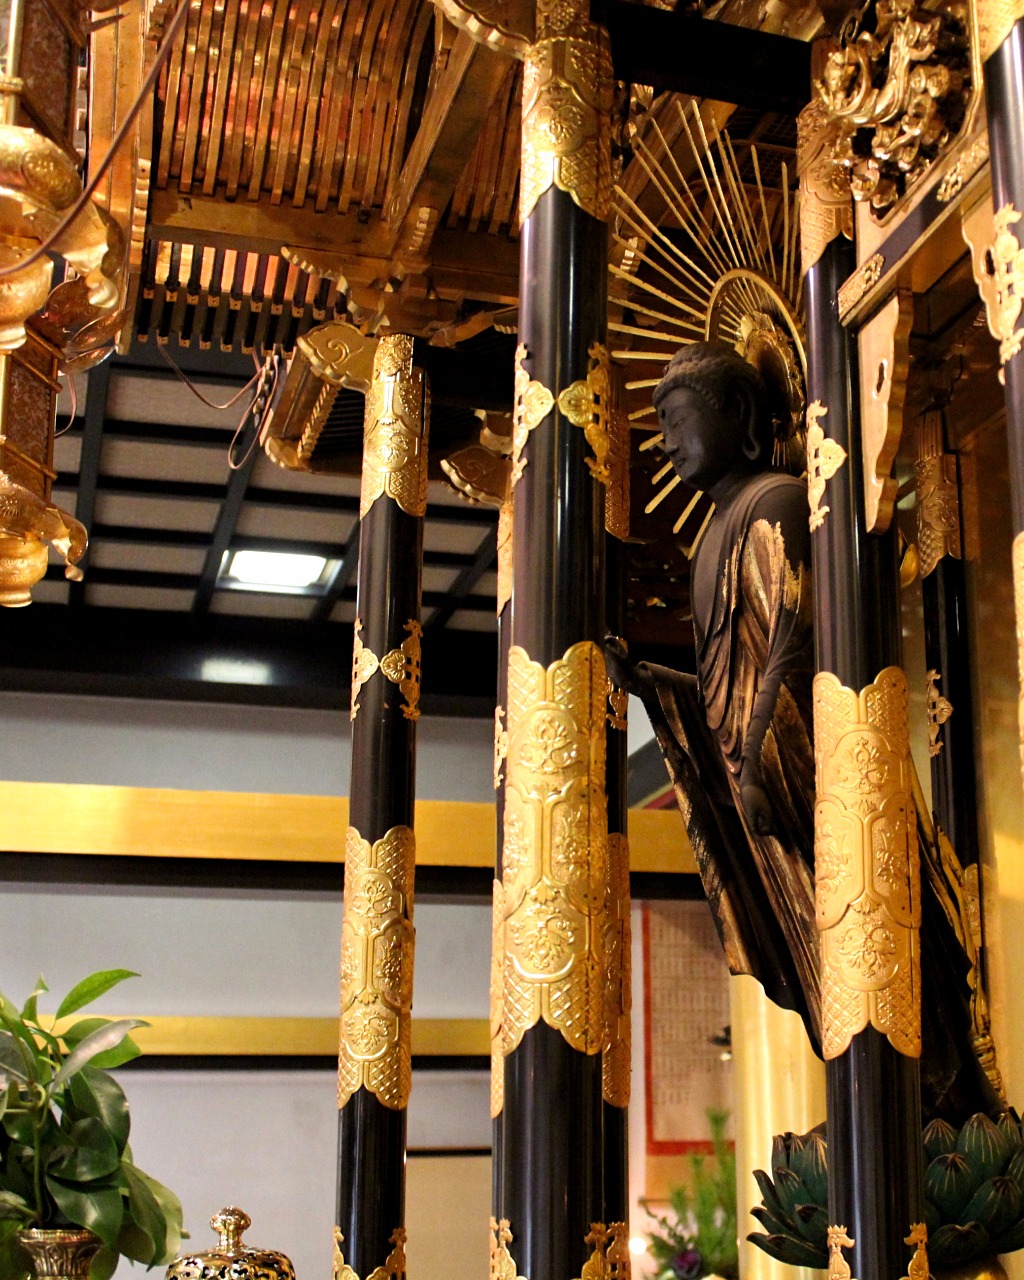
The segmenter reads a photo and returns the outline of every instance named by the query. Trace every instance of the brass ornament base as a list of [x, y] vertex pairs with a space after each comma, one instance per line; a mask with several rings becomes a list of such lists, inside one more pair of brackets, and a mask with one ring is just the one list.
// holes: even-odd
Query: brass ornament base
[[65, 1228], [51, 1229], [29, 1228], [18, 1232], [18, 1242], [32, 1260], [34, 1274], [42, 1280], [87, 1280], [91, 1263], [102, 1242], [92, 1231], [79, 1228]]

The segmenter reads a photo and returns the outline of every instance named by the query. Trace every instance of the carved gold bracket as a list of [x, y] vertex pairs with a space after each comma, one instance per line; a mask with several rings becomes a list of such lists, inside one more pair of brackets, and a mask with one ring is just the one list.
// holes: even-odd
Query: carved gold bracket
[[828, 414], [828, 409], [819, 401], [815, 401], [807, 408], [807, 429], [806, 434], [809, 514], [809, 526], [812, 533], [821, 526], [831, 508], [821, 505], [826, 491], [826, 482], [835, 475], [846, 459], [846, 452], [840, 444], [826, 437], [819, 420]]
[[341, 997], [338, 1107], [343, 1108], [358, 1088], [365, 1087], [386, 1107], [403, 1110], [407, 1105], [411, 1081], [411, 1018], [414, 942], [412, 909], [416, 839], [410, 827], [399, 825], [371, 845], [353, 826], [347, 829], [341, 961]]
[[492, 1217], [490, 1221], [490, 1253], [489, 1280], [524, 1280], [518, 1273], [518, 1268], [508, 1248], [513, 1239], [509, 1220], [504, 1218], [499, 1221]]
[[627, 692], [616, 687], [609, 678], [606, 685], [609, 708], [606, 717], [607, 721], [611, 728], [620, 731], [626, 731], [628, 726], [627, 720], [629, 696]]
[[943, 745], [939, 740], [940, 727], [952, 716], [954, 708], [951, 703], [939, 693], [938, 682], [941, 678], [941, 674], [932, 668], [926, 675], [926, 700], [929, 742], [929, 756], [934, 758], [939, 755]]
[[829, 1280], [852, 1280], [851, 1269], [842, 1252], [842, 1248], [851, 1248], [855, 1246], [855, 1240], [848, 1236], [845, 1225], [828, 1225], [827, 1230], [827, 1240], [829, 1252], [828, 1275]]
[[523, 363], [529, 353], [525, 344], [519, 343], [515, 355], [512, 470], [509, 482], [513, 487], [522, 476], [526, 463], [523, 453], [529, 435], [554, 408], [555, 398], [551, 391], [540, 382], [531, 378]]
[[903, 1242], [916, 1248], [908, 1266], [908, 1274], [902, 1280], [929, 1280], [930, 1274], [927, 1250], [928, 1236], [928, 1231], [925, 1223], [912, 1224], [908, 1235]]
[[866, 525], [869, 532], [884, 533], [891, 524], [898, 485], [890, 473], [900, 440], [909, 365], [909, 340], [913, 317], [912, 296], [909, 291], [898, 291], [859, 331], [860, 404]]
[[820, 101], [812, 101], [798, 115], [797, 165], [800, 178], [800, 232], [802, 273], [806, 273], [820, 258], [826, 246], [840, 235], [853, 239], [853, 208], [848, 178], [835, 156], [839, 127], [828, 119], [824, 106]]
[[512, 470], [510, 480], [513, 487], [521, 477], [526, 465], [523, 452], [530, 433], [556, 407], [568, 421], [582, 429], [595, 457], [586, 460], [593, 477], [606, 486], [610, 482], [609, 457], [612, 447], [610, 433], [611, 405], [611, 373], [608, 353], [603, 345], [595, 343], [589, 349], [590, 368], [585, 379], [576, 380], [556, 396], [540, 382], [532, 379], [522, 365], [528, 353], [524, 343], [517, 347], [515, 361]]
[[899, 1053], [919, 1058], [921, 1050], [919, 935], [920, 923], [920, 870], [909, 751], [908, 696], [905, 676], [899, 668], [889, 666], [859, 693], [842, 685], [834, 674], [819, 671], [813, 682], [815, 764], [816, 768], [815, 845], [816, 913], [822, 948], [822, 1049], [826, 1062], [845, 1052], [854, 1036], [870, 1025], [886, 1037]]
[[406, 719], [415, 720], [420, 716], [419, 704], [421, 684], [421, 646], [422, 628], [417, 620], [406, 621], [404, 628], [409, 634], [401, 645], [389, 651], [380, 659], [361, 642], [363, 623], [357, 617], [354, 628], [352, 677], [350, 704], [350, 720], [355, 721], [360, 707], [358, 700], [360, 690], [378, 670], [392, 683], [397, 685], [405, 700], [401, 710]]
[[[1015, 228], [1022, 215], [1010, 204], [1004, 205], [992, 215], [990, 204], [985, 200], [963, 220], [963, 235], [971, 250], [973, 276], [985, 308], [989, 331], [998, 342], [1001, 367], [1019, 353], [1024, 342], [1024, 327], [1018, 325], [1024, 300], [1024, 254]], [[999, 374], [1000, 382], [1006, 382], [1002, 367]]]
[[499, 704], [495, 710], [493, 783], [495, 791], [500, 788], [503, 778], [502, 770], [504, 761], [508, 754], [509, 742], [509, 736], [504, 724], [505, 709]]
[[628, 1230], [625, 1222], [610, 1223], [606, 1228], [605, 1223], [593, 1223], [585, 1239], [585, 1243], [591, 1246], [592, 1252], [582, 1268], [579, 1280], [628, 1280], [630, 1273], [630, 1257], [628, 1247]]
[[921, 578], [928, 576], [946, 554], [956, 559], [961, 558], [961, 538], [957, 460], [955, 455], [941, 453], [941, 437], [935, 451], [919, 457], [915, 464], [915, 484], [917, 496], [917, 528]]
[[[406, 1262], [405, 1247], [407, 1240], [405, 1228], [399, 1227], [389, 1236], [393, 1247], [384, 1264], [371, 1272], [366, 1280], [405, 1280], [406, 1272]], [[335, 1227], [332, 1273], [332, 1280], [360, 1280], [354, 1269], [346, 1263], [341, 1248], [345, 1238], [339, 1227]]]

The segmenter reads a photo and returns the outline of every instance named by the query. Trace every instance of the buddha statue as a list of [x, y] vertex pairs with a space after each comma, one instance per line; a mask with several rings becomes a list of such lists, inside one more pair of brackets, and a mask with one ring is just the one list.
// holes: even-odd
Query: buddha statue
[[[691, 602], [696, 654], [696, 676], [649, 664], [633, 664], [619, 641], [608, 640], [605, 651], [612, 681], [643, 699], [663, 753], [731, 972], [752, 974], [777, 1004], [799, 1011], [816, 1052], [821, 1052], [820, 941], [815, 919], [813, 835], [814, 781], [812, 698], [814, 663], [811, 552], [806, 481], [774, 465], [786, 426], [779, 399], [754, 366], [723, 343], [693, 343], [674, 355], [654, 393], [665, 453], [682, 481], [714, 501], [714, 513], [691, 562]], [[964, 1117], [980, 1109], [996, 1115], [1004, 1109], [971, 1048], [971, 1018], [966, 957], [925, 874], [924, 860], [933, 853], [922, 846], [924, 1045], [922, 1093], [926, 1114]]]

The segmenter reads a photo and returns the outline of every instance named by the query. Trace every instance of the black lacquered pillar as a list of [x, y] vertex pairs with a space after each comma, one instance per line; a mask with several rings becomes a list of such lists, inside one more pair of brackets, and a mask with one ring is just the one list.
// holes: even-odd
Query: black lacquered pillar
[[[607, 978], [603, 1059], [604, 1222], [617, 1227], [615, 1246], [628, 1252], [629, 1189], [628, 1184], [628, 1109], [630, 1094], [631, 1039], [631, 939], [627, 781], [628, 758], [627, 727], [628, 694], [609, 685], [607, 723], [608, 868], [609, 882], [605, 952]], [[614, 385], [611, 424], [610, 474], [605, 508], [607, 580], [606, 613], [608, 634], [625, 643], [629, 520], [629, 420], [619, 408], [619, 386]], [[620, 383], [619, 370], [613, 369], [613, 378]], [[610, 1252], [611, 1263], [620, 1260]]]
[[816, 909], [821, 937], [822, 1041], [826, 1067], [830, 1223], [832, 1252], [846, 1258], [858, 1280], [886, 1280], [906, 1274], [910, 1251], [904, 1241], [923, 1214], [919, 1065], [921, 1034], [919, 939], [920, 879], [911, 793], [906, 679], [900, 669], [897, 531], [877, 535], [866, 532], [855, 340], [838, 322], [837, 289], [855, 267], [852, 246], [840, 233], [846, 213], [816, 181], [815, 159], [827, 151], [828, 139], [814, 133], [811, 107], [800, 117], [803, 239], [808, 359], [808, 444], [817, 670], [814, 687]]
[[[1024, 358], [1021, 354], [1021, 315], [1012, 300], [1020, 300], [1024, 286], [1015, 263], [1024, 239], [1024, 96], [1024, 19], [1016, 21], [1009, 29], [989, 29], [983, 33], [983, 44], [984, 70], [994, 221], [991, 255], [996, 274], [981, 289], [988, 308], [990, 328], [1000, 340], [1000, 359], [1005, 383], [1010, 485], [1014, 538], [1012, 552], [1021, 688], [1021, 716], [1024, 725]], [[992, 16], [1009, 20], [1020, 8], [1008, 5], [1004, 10], [994, 9]], [[1024, 732], [1021, 738], [1022, 766], [1024, 770]]]
[[607, 478], [608, 357], [604, 351], [608, 208], [611, 194], [610, 119], [613, 80], [606, 32], [589, 23], [587, 0], [538, 6], [536, 39], [525, 61], [521, 187], [521, 271], [514, 438], [513, 599], [508, 670], [501, 920], [503, 1102], [500, 1241], [526, 1280], [574, 1280], [593, 1251], [604, 1252], [602, 1152], [602, 1062], [605, 987], [604, 956], [608, 875], [605, 776], [606, 677], [601, 643], [605, 629], [602, 480]]
[[412, 367], [412, 338], [389, 334], [379, 340], [366, 407], [359, 532], [360, 548], [351, 702], [352, 759], [342, 935], [337, 1212], [335, 1274], [339, 1274], [339, 1250], [357, 1277], [404, 1275], [404, 1190], [406, 1111], [411, 1081], [411, 1014], [414, 932], [412, 922], [415, 852], [413, 829], [415, 736], [420, 687], [420, 593], [423, 514], [426, 506], [428, 409], [422, 371]]

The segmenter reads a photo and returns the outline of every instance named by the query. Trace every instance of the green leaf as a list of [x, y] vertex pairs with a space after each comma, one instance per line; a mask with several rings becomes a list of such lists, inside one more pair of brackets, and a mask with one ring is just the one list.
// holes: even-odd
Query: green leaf
[[925, 1197], [939, 1210], [946, 1222], [955, 1222], [977, 1188], [980, 1180], [975, 1170], [970, 1167], [966, 1158], [957, 1151], [949, 1154], [936, 1157], [925, 1170], [924, 1187]]
[[66, 1136], [67, 1154], [53, 1160], [47, 1171], [65, 1181], [79, 1183], [89, 1183], [108, 1177], [118, 1169], [120, 1162], [119, 1154], [113, 1138], [99, 1119], [89, 1117], [74, 1122]]
[[97, 1252], [90, 1263], [89, 1280], [111, 1280], [117, 1268], [120, 1255], [117, 1250], [104, 1245]]
[[806, 1266], [822, 1269], [826, 1268], [828, 1264], [827, 1252], [817, 1249], [807, 1242], [786, 1236], [768, 1236], [757, 1233], [750, 1233], [746, 1239], [777, 1260], [795, 1266]]
[[956, 1129], [944, 1119], [937, 1118], [932, 1120], [925, 1126], [922, 1136], [926, 1163], [930, 1163], [940, 1155], [950, 1154], [956, 1150], [958, 1133]]
[[750, 1213], [756, 1220], [771, 1236], [791, 1236], [798, 1239], [798, 1235], [792, 1223], [785, 1219], [778, 1218], [762, 1205], [751, 1208]]
[[[136, 1042], [128, 1035], [113, 1049], [93, 1057], [91, 1065], [106, 1070], [118, 1067], [140, 1056], [141, 1051]], [[73, 1049], [89, 1035], [105, 1026], [111, 1025], [112, 1019], [98, 1017], [81, 1019], [75, 1023], [62, 1034], [62, 1038], [69, 1049]]]
[[162, 1257], [164, 1252], [166, 1229], [163, 1212], [146, 1182], [132, 1164], [122, 1163], [121, 1171], [128, 1193], [128, 1201], [117, 1244], [118, 1250], [129, 1259], [151, 1265]]
[[802, 1181], [796, 1172], [792, 1168], [779, 1167], [775, 1173], [775, 1188], [787, 1216], [791, 1218], [798, 1203], [808, 1203], [811, 1199]]
[[0, 1083], [5, 1087], [12, 1080], [27, 1082], [30, 1078], [26, 1071], [26, 1065], [23, 1047], [11, 1032], [6, 1030], [0, 1030]]
[[769, 1174], [762, 1170], [754, 1170], [753, 1175], [760, 1191], [765, 1206], [769, 1212], [779, 1219], [785, 1219], [787, 1215]]
[[996, 1176], [983, 1183], [974, 1194], [960, 1217], [961, 1225], [968, 1225], [973, 1222], [980, 1224], [992, 1236], [999, 1234], [1013, 1223], [1020, 1214], [1022, 1199], [1020, 1190], [1013, 1179], [1003, 1176]]
[[1024, 1219], [1020, 1219], [992, 1240], [993, 1250], [998, 1253], [1008, 1253], [1024, 1248]]
[[956, 1224], [948, 1223], [939, 1228], [934, 1237], [929, 1237], [928, 1252], [930, 1265], [936, 1268], [948, 1268], [962, 1264], [991, 1251], [992, 1245], [987, 1232], [976, 1224], [967, 1227]]
[[34, 989], [28, 998], [22, 1010], [22, 1017], [25, 1022], [38, 1023], [37, 1004], [39, 995], [49, 991], [42, 975], [40, 975]]
[[17, 1233], [22, 1225], [14, 1220], [0, 1220], [0, 1280], [25, 1280], [32, 1272], [32, 1261], [20, 1245]]
[[151, 1025], [142, 1020], [136, 1019], [124, 1019], [111, 1022], [87, 1035], [68, 1056], [51, 1082], [49, 1087], [51, 1093], [94, 1058], [113, 1049], [123, 1041], [130, 1031], [137, 1027]]
[[124, 1154], [130, 1129], [130, 1113], [125, 1095], [118, 1082], [106, 1072], [92, 1065], [87, 1065], [71, 1079], [65, 1101], [66, 1113], [73, 1112], [75, 1118], [93, 1117], [101, 1121], [114, 1142], [119, 1156]]
[[819, 1205], [797, 1205], [794, 1218], [798, 1230], [803, 1238], [817, 1247], [827, 1249], [828, 1214], [826, 1208]]
[[1011, 1144], [1006, 1137], [984, 1113], [977, 1113], [969, 1118], [961, 1129], [956, 1148], [977, 1174], [977, 1186], [986, 1179], [1002, 1173], [1012, 1154]]
[[65, 1017], [91, 1003], [120, 983], [130, 977], [139, 976], [136, 972], [123, 969], [114, 969], [96, 972], [79, 982], [68, 994], [61, 1003], [55, 1016], [59, 1019]]
[[95, 1232], [106, 1245], [115, 1248], [123, 1217], [123, 1200], [120, 1187], [112, 1182], [84, 1187], [64, 1182], [55, 1175], [47, 1173], [45, 1180], [47, 1188], [63, 1215], [73, 1224], [87, 1228]]
[[11, 1191], [5, 1190], [0, 1190], [0, 1219], [14, 1219], [21, 1223], [30, 1222], [33, 1216], [33, 1209], [23, 1197]]
[[33, 1080], [39, 1080], [41, 1076], [40, 1052], [36, 1041], [17, 1013], [6, 999], [0, 994], [0, 1023], [13, 1038], [19, 1049], [27, 1076]]
[[816, 1206], [823, 1206], [827, 1205], [828, 1187], [827, 1148], [825, 1138], [819, 1133], [808, 1133], [798, 1151], [794, 1151], [791, 1161], [791, 1167], [800, 1177], [808, 1193], [808, 1202]]
[[161, 1209], [165, 1222], [165, 1250], [164, 1257], [155, 1259], [158, 1264], [171, 1262], [180, 1252], [183, 1239], [188, 1238], [188, 1233], [183, 1230], [183, 1212], [180, 1200], [172, 1191], [163, 1184], [136, 1168], [135, 1172], [147, 1185]]

